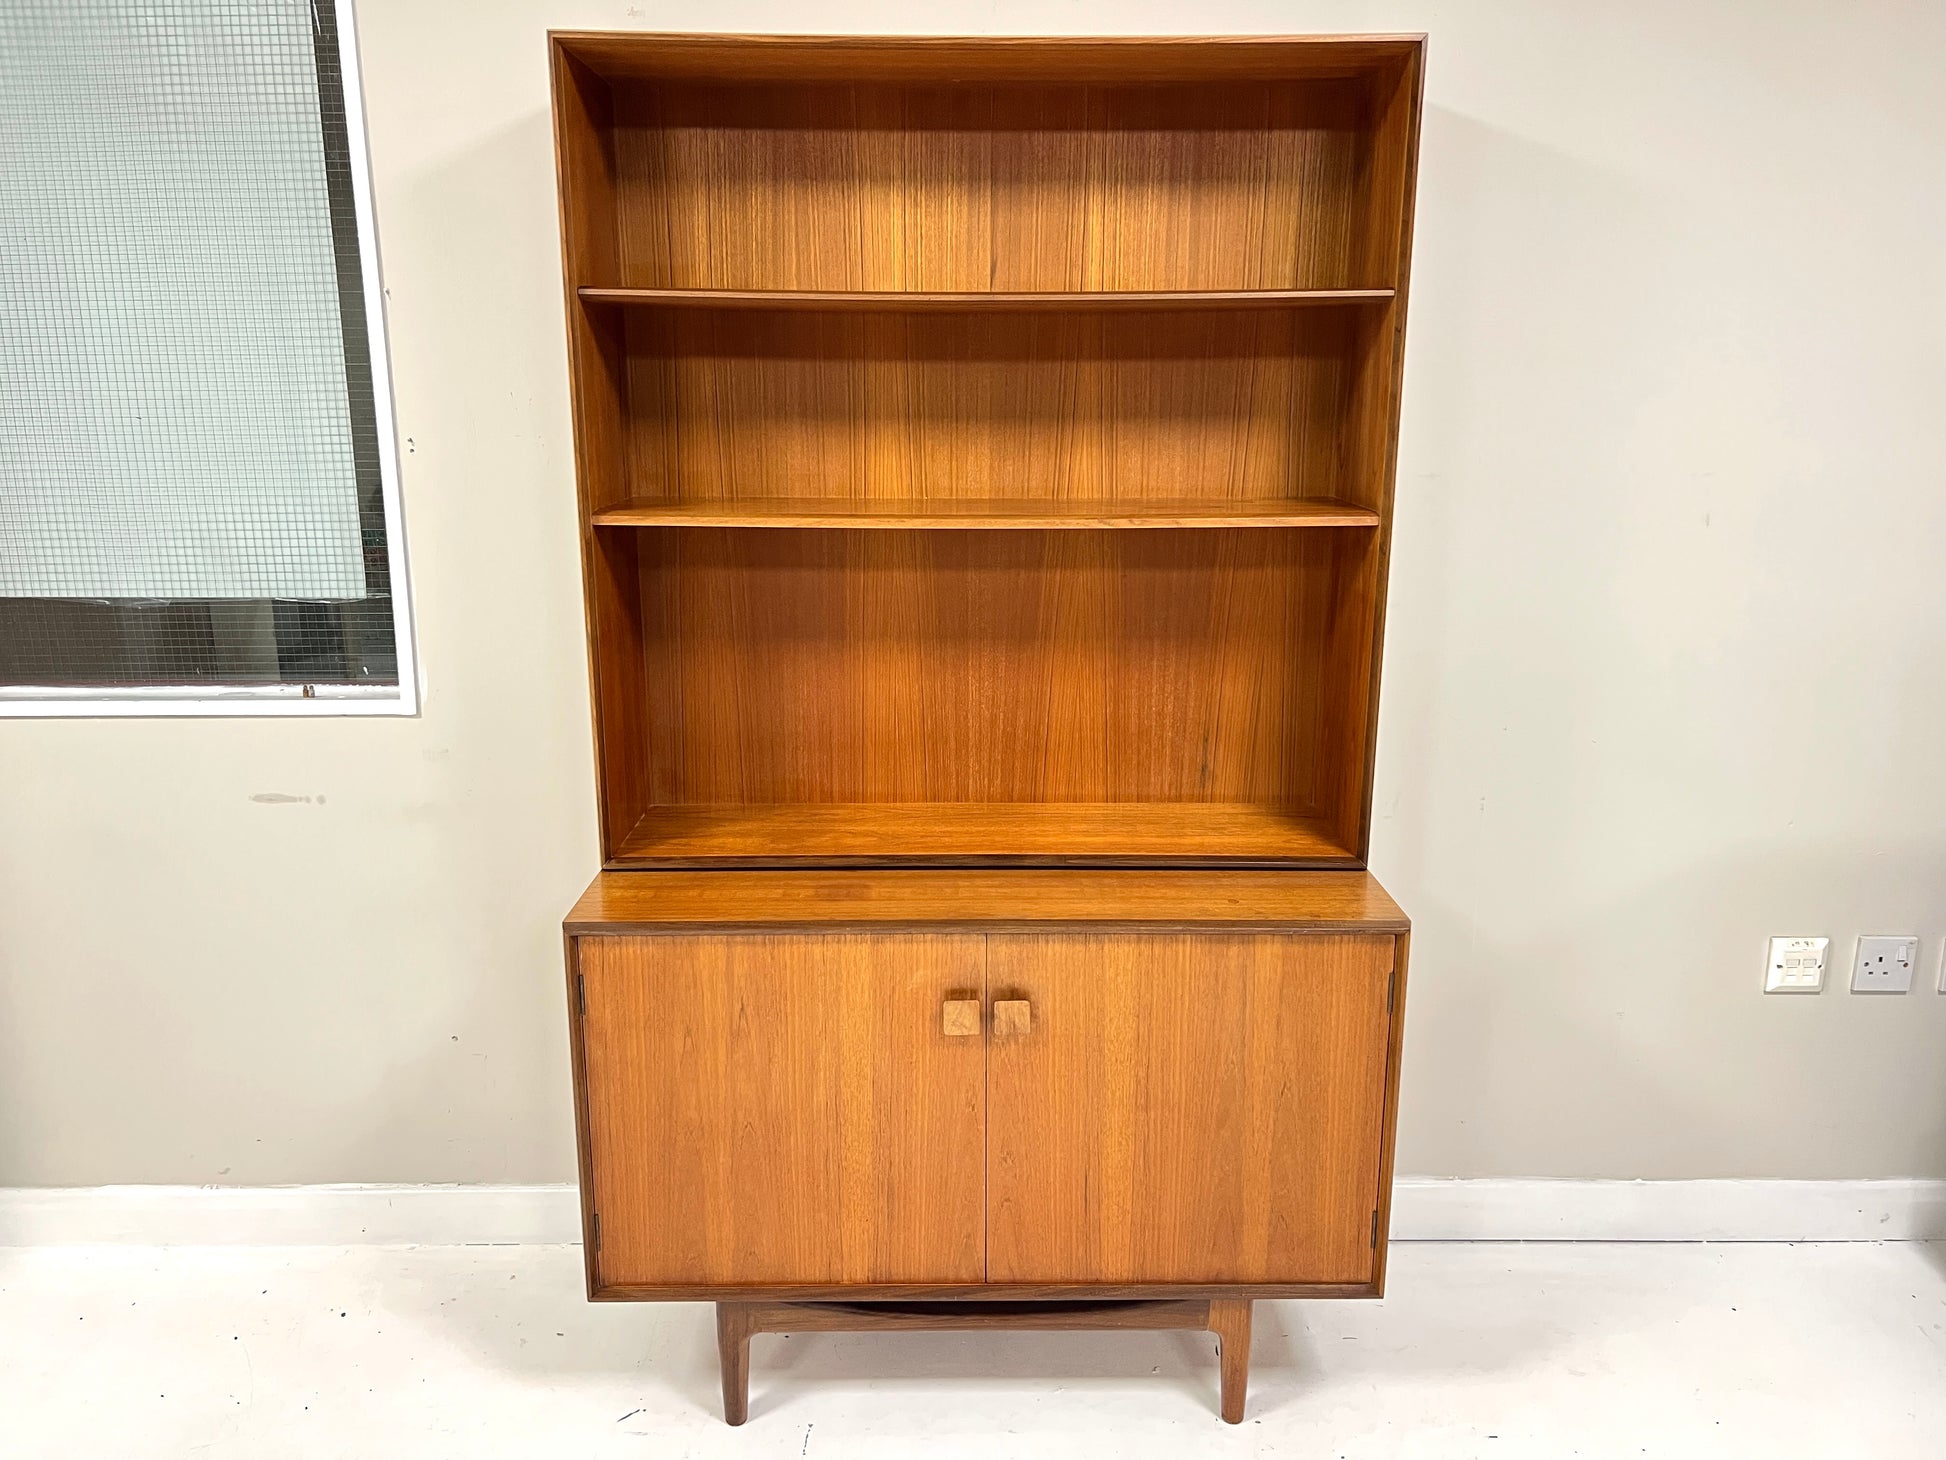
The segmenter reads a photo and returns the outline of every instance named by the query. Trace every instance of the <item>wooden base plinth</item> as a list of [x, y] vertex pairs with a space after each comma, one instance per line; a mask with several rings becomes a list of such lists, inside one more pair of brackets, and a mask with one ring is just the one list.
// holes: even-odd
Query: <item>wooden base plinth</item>
[[1245, 1406], [1250, 1350], [1252, 1304], [1250, 1299], [1201, 1300], [1003, 1302], [719, 1302], [716, 1307], [725, 1419], [732, 1426], [746, 1422], [748, 1410], [749, 1342], [753, 1334], [846, 1331], [1010, 1329], [1027, 1330], [1182, 1329], [1212, 1332], [1219, 1341], [1222, 1419], [1231, 1424], [1241, 1423]]

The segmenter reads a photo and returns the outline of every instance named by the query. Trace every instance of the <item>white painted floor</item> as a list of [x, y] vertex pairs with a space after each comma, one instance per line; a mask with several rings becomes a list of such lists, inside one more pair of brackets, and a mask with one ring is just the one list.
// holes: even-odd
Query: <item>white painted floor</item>
[[1891, 1460], [1946, 1455], [1946, 1250], [1935, 1244], [1727, 1245], [1396, 1245], [1383, 1303], [1259, 1303], [1249, 1416], [1234, 1430], [1217, 1421], [1213, 1341], [1190, 1333], [815, 1335], [754, 1340], [751, 1423], [740, 1431], [721, 1425], [710, 1310], [700, 1305], [589, 1305], [582, 1300], [578, 1249], [551, 1246], [387, 1249], [81, 1248], [0, 1251], [0, 1453], [6, 1460], [327, 1457], [862, 1457], [1143, 1456], [1462, 1457], [1675, 1456]]

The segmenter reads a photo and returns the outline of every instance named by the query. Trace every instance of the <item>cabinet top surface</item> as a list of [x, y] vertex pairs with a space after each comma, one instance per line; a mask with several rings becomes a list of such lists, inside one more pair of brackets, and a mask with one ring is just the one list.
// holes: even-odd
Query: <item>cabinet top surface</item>
[[979, 870], [710, 871], [621, 871], [600, 873], [564, 921], [569, 935], [691, 928], [842, 928], [929, 925], [975, 926], [984, 929], [1055, 924], [1199, 929], [1406, 932], [1409, 920], [1376, 880], [1365, 871]]
[[860, 70], [877, 77], [944, 73], [946, 80], [998, 80], [1014, 76], [1059, 79], [1165, 80], [1226, 77], [1323, 77], [1352, 75], [1405, 60], [1424, 49], [1424, 33], [1280, 35], [1065, 37], [992, 36], [804, 35], [553, 31], [549, 35], [556, 48], [607, 76], [664, 78], [734, 76], [751, 79], [840, 79]]

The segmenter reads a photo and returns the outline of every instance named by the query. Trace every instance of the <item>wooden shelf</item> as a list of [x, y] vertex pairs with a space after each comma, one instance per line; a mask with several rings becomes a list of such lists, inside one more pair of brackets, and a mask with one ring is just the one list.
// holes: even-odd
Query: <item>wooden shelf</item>
[[1332, 498], [1234, 501], [1179, 499], [1125, 502], [980, 499], [886, 499], [754, 498], [711, 502], [637, 502], [593, 513], [594, 524], [607, 527], [693, 527], [1017, 530], [1337, 527], [1376, 528], [1381, 520], [1376, 512]]
[[617, 846], [610, 869], [634, 866], [943, 865], [1152, 865], [1183, 861], [1212, 865], [1356, 866], [1357, 859], [1318, 818], [1284, 807], [1232, 803], [929, 803], [651, 806]]
[[811, 311], [943, 312], [1198, 311], [1378, 304], [1394, 299], [1394, 288], [1325, 289], [1007, 292], [915, 291], [742, 290], [702, 288], [635, 288], [582, 286], [576, 291], [584, 303], [666, 308]]
[[730, 870], [602, 873], [565, 919], [569, 934], [706, 929], [965, 927], [980, 931], [1012, 927], [1171, 928], [1231, 931], [1406, 932], [1410, 926], [1398, 906], [1368, 872], [1332, 870], [991, 868], [908, 869]]

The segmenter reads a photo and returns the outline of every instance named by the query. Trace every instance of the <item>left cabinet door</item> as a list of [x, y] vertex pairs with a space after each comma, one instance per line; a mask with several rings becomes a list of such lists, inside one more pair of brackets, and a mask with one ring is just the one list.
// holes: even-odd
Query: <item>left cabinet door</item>
[[984, 940], [979, 935], [661, 934], [577, 938], [589, 1175], [601, 1234], [593, 1268], [598, 1288], [976, 1282], [984, 1279]]

